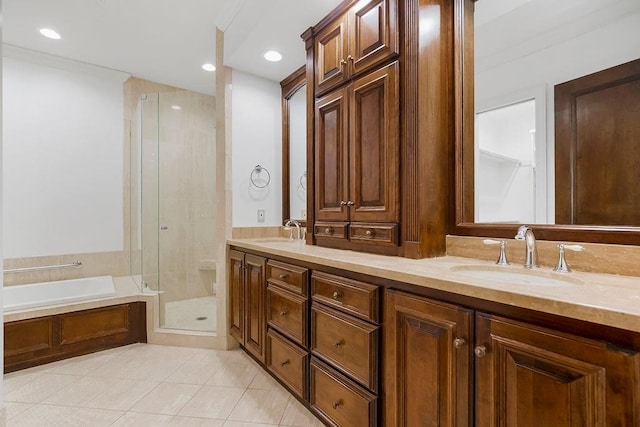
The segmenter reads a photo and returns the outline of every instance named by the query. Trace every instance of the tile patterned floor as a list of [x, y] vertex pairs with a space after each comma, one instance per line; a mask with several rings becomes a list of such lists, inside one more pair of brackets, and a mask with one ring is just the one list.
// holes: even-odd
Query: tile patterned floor
[[[216, 313], [217, 305], [215, 296], [211, 296], [175, 301], [165, 303], [165, 319], [162, 328], [215, 332], [216, 330]], [[159, 302], [163, 303], [162, 295]]]
[[83, 427], [118, 426], [243, 427], [283, 426], [320, 427], [321, 423], [250, 358], [240, 350], [222, 351], [141, 344], [128, 346], [53, 363], [4, 375], [6, 415], [3, 425], [10, 427], [48, 426]]

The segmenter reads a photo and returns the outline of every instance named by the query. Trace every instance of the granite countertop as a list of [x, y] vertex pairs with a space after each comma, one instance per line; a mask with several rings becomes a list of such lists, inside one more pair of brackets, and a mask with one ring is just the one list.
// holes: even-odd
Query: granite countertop
[[[537, 279], [528, 284], [518, 283], [518, 277], [528, 271], [518, 264], [499, 268], [492, 262], [452, 256], [417, 260], [398, 257], [385, 256], [307, 245], [302, 241], [290, 240], [282, 238], [263, 238], [259, 239], [227, 239], [228, 245], [336, 268], [444, 291], [552, 314], [559, 315], [633, 331], [640, 332], [640, 278], [607, 274], [576, 272], [562, 274], [552, 272], [550, 268], [541, 268], [534, 273], [552, 280], [553, 284]], [[491, 271], [497, 269], [511, 274], [515, 281], [509, 278], [499, 281], [492, 279], [468, 276], [470, 270]]]

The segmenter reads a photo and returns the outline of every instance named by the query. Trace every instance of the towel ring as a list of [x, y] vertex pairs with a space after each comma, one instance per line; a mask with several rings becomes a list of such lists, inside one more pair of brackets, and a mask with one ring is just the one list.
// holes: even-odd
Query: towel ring
[[[264, 188], [268, 186], [271, 178], [268, 170], [260, 165], [256, 165], [252, 171], [250, 175], [250, 180], [253, 186], [257, 188]], [[267, 175], [267, 179], [265, 184], [263, 185], [258, 185], [254, 180], [254, 174], [259, 174], [263, 171], [265, 171]]]
[[[306, 177], [307, 173], [306, 171], [300, 176], [299, 181], [300, 185], [304, 191], [305, 189], [306, 191]], [[304, 184], [303, 182], [304, 180]]]

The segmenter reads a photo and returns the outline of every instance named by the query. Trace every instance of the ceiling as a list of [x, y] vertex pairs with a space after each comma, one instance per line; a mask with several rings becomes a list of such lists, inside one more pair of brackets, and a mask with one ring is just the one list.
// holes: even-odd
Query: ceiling
[[[280, 81], [305, 63], [304, 45], [299, 35], [313, 25], [339, 4], [342, 0], [4, 0], [2, 6], [2, 43], [126, 72], [134, 76], [199, 92], [214, 94], [214, 75], [201, 69], [202, 63], [215, 61], [215, 27], [225, 31], [224, 64], [230, 67], [275, 81]], [[45, 38], [37, 31], [43, 27], [53, 28], [63, 36], [58, 42]], [[278, 63], [268, 62], [262, 58], [264, 52], [272, 49], [280, 51], [284, 59]]]

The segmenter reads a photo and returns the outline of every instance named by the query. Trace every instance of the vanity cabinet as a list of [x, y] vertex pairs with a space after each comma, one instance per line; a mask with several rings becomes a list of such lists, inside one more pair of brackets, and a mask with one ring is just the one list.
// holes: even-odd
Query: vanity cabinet
[[386, 60], [398, 52], [399, 38], [397, 30], [398, 15], [396, 5], [396, 0], [372, 0], [358, 3], [348, 10], [335, 18], [332, 22], [319, 31], [315, 38], [315, 49], [316, 53], [315, 62], [315, 87], [316, 95], [322, 94], [355, 76]]
[[319, 244], [344, 248], [376, 249], [385, 248], [395, 251], [399, 243], [400, 200], [399, 167], [399, 66], [397, 61], [367, 74], [317, 100], [315, 106], [315, 179], [316, 185], [314, 234]]
[[371, 284], [323, 272], [313, 271], [311, 282], [311, 345], [310, 390], [309, 405], [331, 425], [344, 426], [376, 426], [378, 422], [379, 366], [379, 344], [380, 326], [377, 322], [379, 318], [379, 287]]
[[264, 363], [265, 357], [265, 337], [266, 333], [265, 318], [265, 297], [266, 281], [265, 277], [266, 263], [266, 258], [230, 249], [228, 263], [229, 285], [229, 314], [230, 324], [229, 333], [257, 359]]
[[386, 292], [384, 375], [386, 394], [385, 411], [386, 425], [403, 426], [424, 425], [424, 418], [430, 419], [436, 425], [466, 426], [473, 425], [480, 427], [502, 425], [533, 426], [637, 425], [640, 420], [640, 356], [638, 352], [619, 348], [600, 341], [580, 337], [425, 298], [391, 290]]

